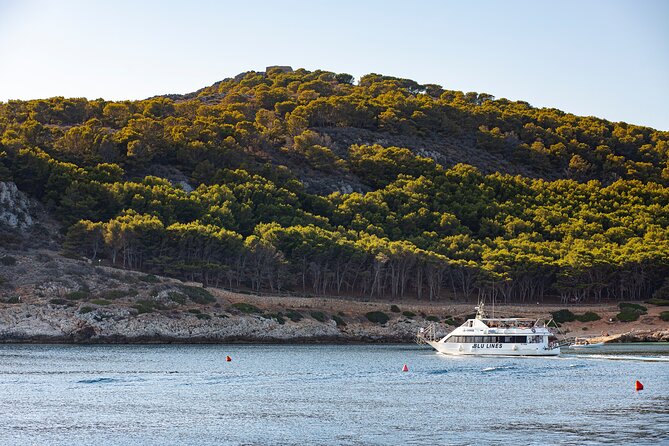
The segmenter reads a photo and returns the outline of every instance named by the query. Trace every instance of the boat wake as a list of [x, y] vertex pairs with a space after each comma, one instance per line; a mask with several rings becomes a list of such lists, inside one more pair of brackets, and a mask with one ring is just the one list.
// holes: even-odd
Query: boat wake
[[104, 377], [99, 377], [101, 378], [87, 379], [77, 381], [77, 383], [84, 384], [103, 384], [115, 382], [120, 381], [120, 380], [112, 378]]
[[619, 361], [629, 361], [652, 362], [669, 362], [669, 357], [658, 357], [640, 356], [618, 355], [594, 354], [584, 355], [578, 357], [584, 359], [612, 360]]
[[583, 364], [569, 364], [568, 367], [571, 368], [582, 368], [587, 367]]
[[515, 369], [515, 366], [509, 365], [507, 365], [505, 366], [487, 367], [482, 369], [481, 371], [484, 372], [490, 372], [502, 370], [508, 370]]

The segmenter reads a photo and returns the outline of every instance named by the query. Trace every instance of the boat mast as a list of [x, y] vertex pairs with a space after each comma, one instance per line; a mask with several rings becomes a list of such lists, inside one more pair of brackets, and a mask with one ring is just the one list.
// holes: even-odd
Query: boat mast
[[480, 300], [478, 306], [474, 307], [477, 311], [476, 317], [475, 318], [479, 320], [487, 318], [486, 317], [485, 311], [484, 307], [485, 305], [483, 301], [484, 300]]

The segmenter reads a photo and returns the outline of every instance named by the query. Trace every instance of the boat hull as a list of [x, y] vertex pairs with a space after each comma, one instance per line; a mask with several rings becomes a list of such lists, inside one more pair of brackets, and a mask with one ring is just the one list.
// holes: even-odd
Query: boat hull
[[453, 343], [433, 341], [427, 343], [440, 353], [447, 355], [465, 355], [488, 356], [558, 356], [560, 353], [560, 348], [547, 349], [543, 344], [536, 344], [532, 345], [524, 344], [490, 344], [486, 345], [466, 343]]

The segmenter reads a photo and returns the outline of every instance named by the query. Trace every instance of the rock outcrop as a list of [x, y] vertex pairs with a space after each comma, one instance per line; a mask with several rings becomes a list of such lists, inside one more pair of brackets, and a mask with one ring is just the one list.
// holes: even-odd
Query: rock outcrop
[[611, 343], [623, 343], [646, 342], [669, 342], [669, 329], [665, 328], [658, 328], [660, 329], [646, 330], [634, 330], [627, 332], [604, 336], [590, 338], [590, 341], [594, 343], [600, 342]]
[[0, 182], [0, 226], [6, 226], [12, 229], [16, 229], [24, 231], [30, 228], [35, 223], [31, 214], [32, 202], [25, 194], [18, 190], [17, 186], [11, 182]]

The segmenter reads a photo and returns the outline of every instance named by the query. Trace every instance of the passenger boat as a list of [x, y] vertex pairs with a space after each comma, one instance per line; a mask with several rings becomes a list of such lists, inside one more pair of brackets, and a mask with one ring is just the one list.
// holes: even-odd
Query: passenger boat
[[442, 354], [455, 355], [486, 355], [509, 356], [556, 356], [560, 354], [560, 343], [544, 322], [521, 318], [487, 318], [484, 312], [484, 306], [481, 302], [477, 308], [477, 313], [475, 319], [468, 319], [465, 323], [437, 341], [434, 336], [434, 325], [422, 330], [418, 335], [419, 340], [428, 344]]

